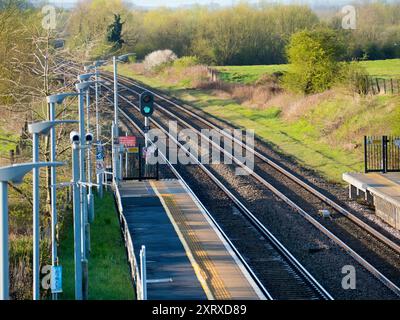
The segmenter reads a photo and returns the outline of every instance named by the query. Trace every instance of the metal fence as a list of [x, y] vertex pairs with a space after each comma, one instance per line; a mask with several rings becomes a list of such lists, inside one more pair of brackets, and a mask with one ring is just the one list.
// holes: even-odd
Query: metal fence
[[140, 144], [136, 147], [131, 149], [135, 149], [134, 152], [127, 152], [123, 154], [123, 160], [121, 164], [123, 176], [123, 180], [140, 180], [159, 179], [159, 163], [154, 164], [150, 164], [146, 159], [154, 155], [157, 156], [158, 154], [158, 150], [153, 151], [152, 155], [146, 154], [146, 148]]
[[123, 207], [120, 192], [118, 187], [116, 185], [114, 192], [115, 197], [119, 213], [120, 224], [122, 233], [123, 234], [129, 262], [131, 272], [131, 276], [133, 281], [136, 285], [136, 294], [138, 300], [147, 300], [147, 286], [146, 267], [145, 248], [142, 247], [139, 255], [140, 259], [141, 265], [139, 265], [136, 258], [135, 253], [134, 247], [128, 224], [125, 218], [123, 211]]
[[385, 173], [390, 172], [400, 172], [400, 137], [396, 136], [364, 136], [364, 152], [365, 172], [381, 172]]
[[395, 79], [391, 78], [388, 79], [384, 78], [379, 78], [367, 76], [363, 77], [358, 77], [353, 81], [356, 85], [356, 91], [360, 94], [370, 94], [374, 95], [383, 94], [390, 94], [394, 95], [396, 94], [400, 94], [400, 83], [399, 79]]
[[394, 79], [374, 78], [376, 79], [371, 79], [372, 84], [371, 87], [373, 94], [377, 94], [381, 93], [388, 94], [399, 94], [400, 92], [400, 83], [398, 79]]

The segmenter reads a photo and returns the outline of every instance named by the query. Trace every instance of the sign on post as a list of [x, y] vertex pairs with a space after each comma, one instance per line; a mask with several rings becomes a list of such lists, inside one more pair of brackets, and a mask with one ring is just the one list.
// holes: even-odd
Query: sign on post
[[102, 144], [101, 141], [97, 141], [96, 152], [96, 160], [104, 160], [104, 149]]
[[105, 170], [104, 155], [104, 148], [101, 140], [98, 140], [96, 146], [96, 174], [104, 174]]
[[61, 293], [63, 292], [62, 287], [62, 266], [52, 266], [51, 271], [51, 292], [54, 293]]
[[136, 136], [123, 136], [119, 137], [119, 144], [121, 144], [126, 148], [132, 147], [136, 147], [136, 145], [137, 141]]
[[101, 160], [97, 159], [96, 162], [96, 173], [99, 174], [103, 174], [105, 171], [105, 165], [104, 160]]
[[127, 153], [135, 154], [139, 153], [139, 147], [128, 147], [130, 148], [126, 148]]

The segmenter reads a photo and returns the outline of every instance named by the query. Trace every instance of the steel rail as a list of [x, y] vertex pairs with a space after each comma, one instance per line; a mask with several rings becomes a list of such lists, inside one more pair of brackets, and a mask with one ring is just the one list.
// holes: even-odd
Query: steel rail
[[[228, 196], [248, 218], [253, 218], [252, 224], [256, 226], [257, 228], [281, 253], [301, 274], [318, 293], [323, 298], [329, 300], [333, 300], [332, 296], [328, 293], [298, 261], [269, 231], [255, 217], [217, 178], [206, 168], [185, 148], [157, 123], [152, 118], [151, 121], [172, 139], [183, 150], [198, 163], [203, 170]], [[255, 281], [266, 296], [272, 299], [272, 297], [259, 280], [245, 260], [222, 229], [208, 211], [206, 210], [207, 214], [212, 220], [240, 259], [252, 276]], [[177, 174], [187, 187], [189, 187], [177, 171], [162, 153], [161, 153], [164, 159], [175, 174]], [[126, 119], [130, 122], [143, 134], [143, 132], [129, 116], [119, 107], [119, 111], [123, 114]], [[140, 109], [129, 101], [119, 93], [120, 98], [132, 105], [138, 110]], [[103, 86], [112, 93], [112, 89], [104, 85]], [[192, 195], [197, 199], [197, 196], [191, 190]], [[202, 203], [198, 200], [203, 208], [206, 209]], [[111, 103], [113, 102], [109, 99], [105, 98]]]
[[[235, 253], [248, 272], [268, 300], [274, 300], [272, 296], [262, 283], [258, 278], [245, 259], [226, 234], [197, 196], [184, 179], [175, 168], [163, 153], [159, 152], [162, 157], [177, 179], [179, 179], [184, 185], [187, 190], [211, 220], [223, 237], [228, 244]], [[143, 137], [145, 136], [144, 132], [120, 107], [119, 109], [120, 113], [138, 130]], [[151, 141], [150, 141], [151, 145], [155, 144]], [[112, 103], [108, 98], [107, 100]]]
[[[363, 266], [396, 294], [400, 296], [400, 288], [393, 283], [374, 267], [330, 231], [326, 228], [278, 190], [258, 175], [253, 173], [252, 176], [262, 183], [272, 191], [279, 197], [295, 209], [305, 218], [317, 228], [343, 248], [359, 263]], [[396, 251], [399, 252], [399, 246], [382, 235], [377, 231], [356, 217], [327, 197], [277, 164], [255, 150], [254, 154], [262, 160], [287, 176], [297, 183], [316, 195], [322, 200], [332, 206], [339, 212], [347, 216], [357, 224]], [[173, 105], [191, 115], [195, 117], [199, 120], [224, 134], [233, 141], [248, 149], [248, 147], [244, 146], [243, 142], [233, 137], [208, 121], [203, 119], [198, 115], [187, 110], [175, 103], [148, 89], [136, 84], [130, 80], [123, 80], [145, 90], [151, 91], [154, 95]], [[182, 123], [190, 127], [198, 132], [195, 128], [173, 114], [161, 106], [157, 103], [158, 107]], [[242, 163], [229, 154], [219, 146], [216, 146], [219, 150], [243, 167]], [[136, 94], [140, 93], [122, 84], [119, 85]], [[120, 95], [128, 104], [135, 105], [123, 97]], [[247, 167], [243, 169], [249, 171]], [[208, 140], [212, 143], [214, 141]]]
[[[278, 171], [308, 191], [333, 208], [338, 212], [366, 231], [398, 253], [400, 253], [400, 246], [382, 234], [374, 228], [344, 208], [333, 200], [326, 196], [306, 182], [302, 180], [281, 166], [258, 151], [249, 147], [240, 140], [226, 132], [214, 124], [195, 113], [166, 98], [150, 89], [143, 87], [130, 79], [123, 77], [125, 81], [141, 89], [149, 91], [159, 98], [175, 106], [180, 110], [202, 122], [208, 126], [218, 131], [218, 132], [252, 153], [258, 158]], [[122, 84], [119, 85], [139, 95], [138, 92]]]
[[[250, 221], [279, 251], [286, 259], [302, 276], [318, 293], [323, 298], [327, 300], [333, 300], [333, 297], [328, 292], [306, 269], [289, 251], [255, 216], [238, 198], [234, 196], [232, 192], [217, 178], [194, 156], [177, 140], [172, 136], [159, 124], [155, 120], [151, 119], [152, 122], [177, 145], [197, 163], [200, 167], [237, 206], [246, 216]], [[124, 101], [133, 106], [139, 111], [139, 108], [120, 94], [119, 95]], [[130, 122], [133, 122], [125, 112], [120, 107], [119, 110]], [[111, 89], [103, 85], [106, 89], [111, 90]]]
[[[384, 284], [399, 296], [400, 296], [400, 288], [380, 272], [345, 243], [306, 212], [282, 193], [257, 174], [251, 171], [231, 155], [219, 146], [214, 143], [214, 145], [222, 152], [246, 170], [255, 178], [269, 189], [275, 194], [298, 212], [308, 221], [350, 254], [353, 258]], [[190, 127], [194, 130], [198, 132], [195, 128], [179, 118], [158, 104], [157, 105], [158, 107], [172, 116], [179, 121]], [[156, 96], [178, 107], [178, 105], [154, 92], [151, 92]], [[124, 81], [129, 82], [135, 86], [145, 90], [152, 91], [137, 84], [129, 80], [130, 81], [124, 79]], [[136, 94], [140, 94], [138, 92], [122, 84], [119, 85]], [[126, 102], [136, 107], [136, 106], [124, 97], [120, 95]], [[206, 137], [212, 145], [213, 143], [211, 140]], [[268, 161], [274, 162], [268, 159]], [[215, 128], [220, 129], [215, 126]]]
[[[246, 206], [229, 191], [227, 187], [222, 184], [213, 174], [177, 140], [173, 137], [159, 124], [155, 120], [151, 118], [151, 121], [172, 140], [200, 166], [201, 168], [237, 206], [257, 229], [263, 234], [286, 259], [300, 274], [304, 280], [309, 283], [321, 297], [327, 300], [333, 300], [333, 298], [326, 290], [301, 264], [289, 251], [254, 215]], [[120, 94], [119, 95], [124, 101], [133, 106], [139, 111], [139, 108]], [[119, 111], [132, 123], [134, 123], [126, 113], [119, 107]], [[112, 92], [112, 89], [103, 84], [106, 89]], [[111, 103], [111, 102], [107, 97], [106, 99]], [[231, 241], [227, 237], [227, 240]]]
[[[393, 291], [396, 295], [400, 296], [400, 288], [353, 249], [309, 214], [277, 189], [256, 173], [251, 170], [231, 154], [218, 145], [206, 136], [205, 136], [192, 126], [157, 103], [159, 108], [190, 128], [195, 131], [201, 136], [202, 136], [223, 153], [234, 161], [238, 165], [248, 172], [252, 176], [269, 189], [277, 196], [294, 209], [315, 227], [327, 236], [347, 252], [361, 265], [365, 268], [386, 286]], [[120, 94], [120, 97], [126, 102], [136, 108], [139, 108], [137, 106]], [[124, 87], [129, 91], [137, 92], [124, 85], [119, 85]], [[158, 123], [153, 119], [150, 120], [159, 127]], [[105, 87], [110, 90], [108, 87], [103, 85]]]

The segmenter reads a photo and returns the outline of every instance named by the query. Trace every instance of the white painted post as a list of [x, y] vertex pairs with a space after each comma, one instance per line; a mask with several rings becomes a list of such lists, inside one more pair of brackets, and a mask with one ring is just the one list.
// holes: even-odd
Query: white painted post
[[[39, 182], [39, 168], [34, 168], [33, 171], [33, 300], [40, 300], [40, 295], [39, 272], [40, 263], [39, 258], [40, 260], [40, 242], [39, 244], [40, 236], [40, 205]], [[33, 162], [39, 162], [39, 134], [34, 132], [33, 137]]]
[[147, 300], [147, 279], [146, 260], [146, 249], [144, 245], [142, 245], [140, 253], [140, 259], [141, 279], [141, 284], [142, 300]]
[[7, 181], [1, 181], [0, 184], [0, 300], [9, 300], [9, 255], [8, 232], [8, 186]]

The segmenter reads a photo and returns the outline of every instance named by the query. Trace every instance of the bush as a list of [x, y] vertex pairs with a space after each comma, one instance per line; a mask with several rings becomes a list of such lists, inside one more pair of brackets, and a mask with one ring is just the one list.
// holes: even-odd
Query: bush
[[128, 57], [128, 63], [135, 64], [137, 61], [137, 59], [135, 55], [132, 55]]
[[344, 69], [343, 75], [346, 82], [350, 88], [351, 91], [357, 93], [361, 95], [367, 95], [369, 90], [369, 75], [365, 68], [361, 66], [357, 63], [349, 63]]
[[290, 65], [290, 69], [284, 78], [284, 82], [289, 89], [307, 94], [311, 94], [321, 92], [331, 88], [341, 71], [341, 67], [338, 61], [342, 54], [343, 47], [342, 43], [334, 31], [326, 29], [298, 32], [293, 35], [287, 48], [287, 54]]
[[174, 61], [173, 66], [177, 68], [186, 68], [193, 67], [199, 65], [200, 65], [200, 63], [199, 59], [195, 56], [184, 56]]
[[143, 63], [145, 70], [150, 71], [162, 66], [165, 66], [170, 64], [177, 59], [177, 57], [173, 51], [169, 50], [159, 50], [151, 53], [146, 56]]

